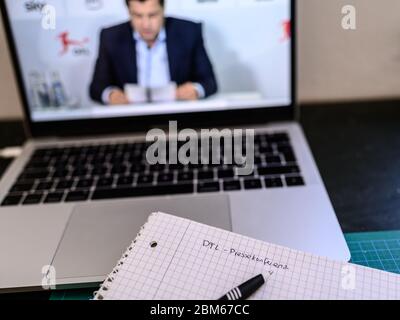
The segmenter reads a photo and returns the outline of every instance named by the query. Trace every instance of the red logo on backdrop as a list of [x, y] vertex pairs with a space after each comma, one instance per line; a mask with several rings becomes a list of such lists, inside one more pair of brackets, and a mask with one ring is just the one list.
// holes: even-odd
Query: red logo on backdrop
[[290, 40], [292, 35], [291, 32], [291, 21], [289, 20], [285, 20], [287, 21], [283, 21], [282, 24], [283, 34], [281, 40], [282, 42]]
[[82, 40], [75, 40], [70, 38], [69, 32], [62, 32], [62, 33], [58, 35], [58, 38], [61, 42], [62, 46], [62, 50], [60, 51], [60, 55], [64, 55], [69, 52], [70, 48], [73, 47], [77, 47], [82, 49], [86, 43], [87, 44], [89, 42], [89, 38], [85, 38]]

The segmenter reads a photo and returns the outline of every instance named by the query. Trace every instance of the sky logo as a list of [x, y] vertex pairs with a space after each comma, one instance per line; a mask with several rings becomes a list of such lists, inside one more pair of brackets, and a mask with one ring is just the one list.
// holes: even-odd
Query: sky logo
[[29, 1], [24, 4], [25, 8], [27, 12], [42, 12], [43, 8], [47, 5], [46, 4], [45, 2], [33, 1], [34, 0], [30, 1]]

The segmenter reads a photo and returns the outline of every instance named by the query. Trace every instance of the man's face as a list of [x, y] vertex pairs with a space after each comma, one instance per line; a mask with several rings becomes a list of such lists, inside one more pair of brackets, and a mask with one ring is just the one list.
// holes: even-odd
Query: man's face
[[160, 4], [159, 0], [148, 0], [144, 2], [136, 1], [129, 1], [129, 9], [133, 26], [134, 28], [146, 42], [150, 42], [154, 41], [157, 37], [163, 26], [164, 22], [164, 9]]

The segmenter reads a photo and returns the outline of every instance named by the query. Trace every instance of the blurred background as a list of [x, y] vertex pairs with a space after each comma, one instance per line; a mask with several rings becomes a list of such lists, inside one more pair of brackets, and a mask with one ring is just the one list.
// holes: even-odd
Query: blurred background
[[[309, 0], [298, 1], [298, 14], [299, 34], [298, 38], [299, 58], [299, 98], [301, 103], [314, 103], [343, 101], [391, 99], [400, 98], [400, 1], [396, 0], [375, 1], [371, 0], [339, 0], [331, 1]], [[22, 117], [21, 105], [18, 95], [2, 24], [0, 22], [0, 119], [17, 119]], [[357, 12], [357, 31], [346, 31], [342, 29], [341, 24], [342, 17], [341, 8], [348, 4], [356, 6]]]

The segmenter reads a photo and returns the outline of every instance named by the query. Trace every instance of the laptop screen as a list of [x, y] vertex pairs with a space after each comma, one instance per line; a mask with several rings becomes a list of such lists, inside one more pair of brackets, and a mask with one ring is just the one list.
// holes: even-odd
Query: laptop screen
[[278, 107], [287, 107], [292, 104], [291, 25], [291, 0], [83, 0], [6, 0], [6, 6], [32, 122], [45, 122], [128, 117]]

